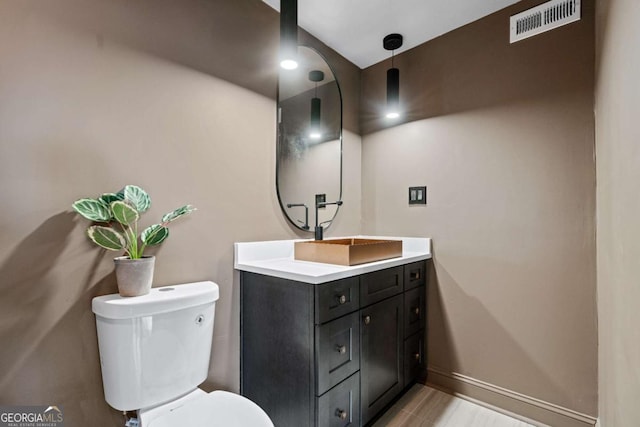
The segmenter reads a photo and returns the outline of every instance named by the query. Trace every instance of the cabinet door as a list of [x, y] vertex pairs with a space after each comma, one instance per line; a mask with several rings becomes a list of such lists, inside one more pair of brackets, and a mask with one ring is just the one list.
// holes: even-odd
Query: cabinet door
[[398, 266], [361, 275], [360, 286], [360, 306], [364, 307], [400, 293], [404, 290], [404, 273], [403, 266]]
[[360, 378], [357, 372], [333, 388], [322, 396], [317, 399], [317, 427], [360, 427]]
[[420, 261], [404, 265], [404, 277], [405, 291], [419, 286], [423, 286], [426, 282], [426, 268], [425, 261]]
[[317, 356], [316, 360], [317, 372], [317, 395], [321, 395], [347, 377], [358, 371], [360, 367], [359, 322], [359, 313], [355, 312], [350, 315], [339, 318], [320, 326], [316, 326], [316, 346]]
[[404, 345], [404, 386], [406, 386], [417, 380], [423, 373], [425, 359], [424, 354], [424, 333], [422, 329], [415, 334], [406, 339]]
[[403, 294], [384, 300], [361, 310], [361, 383], [362, 421], [363, 425], [387, 405], [403, 389], [403, 335], [402, 331], [403, 321], [402, 311], [403, 305]]
[[360, 306], [359, 296], [359, 277], [356, 276], [315, 286], [315, 323], [318, 324], [324, 323], [344, 315], [358, 310]]
[[425, 305], [426, 293], [425, 287], [423, 286], [408, 291], [404, 293], [404, 336], [405, 338], [424, 328], [426, 316], [426, 309]]

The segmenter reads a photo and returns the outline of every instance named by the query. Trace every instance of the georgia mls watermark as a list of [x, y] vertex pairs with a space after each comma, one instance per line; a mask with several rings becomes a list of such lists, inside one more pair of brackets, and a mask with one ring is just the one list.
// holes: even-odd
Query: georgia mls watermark
[[0, 427], [64, 427], [64, 418], [61, 406], [0, 406]]

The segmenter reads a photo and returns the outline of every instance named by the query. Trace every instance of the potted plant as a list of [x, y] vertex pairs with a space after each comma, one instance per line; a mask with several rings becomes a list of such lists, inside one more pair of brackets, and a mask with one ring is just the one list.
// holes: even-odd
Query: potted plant
[[138, 234], [138, 222], [140, 215], [148, 210], [151, 204], [150, 196], [141, 188], [133, 185], [127, 185], [119, 193], [106, 193], [95, 199], [83, 198], [74, 202], [72, 206], [74, 210], [88, 220], [99, 223], [90, 226], [87, 230], [88, 237], [96, 244], [104, 249], [116, 251], [124, 250], [126, 255], [118, 257], [114, 259], [119, 292], [121, 296], [137, 296], [147, 294], [150, 290], [152, 284], [155, 256], [144, 256], [144, 251], [147, 246], [157, 245], [163, 242], [169, 235], [168, 225], [182, 216], [191, 213], [196, 209], [190, 205], [186, 205], [164, 215], [159, 223], [151, 225]]

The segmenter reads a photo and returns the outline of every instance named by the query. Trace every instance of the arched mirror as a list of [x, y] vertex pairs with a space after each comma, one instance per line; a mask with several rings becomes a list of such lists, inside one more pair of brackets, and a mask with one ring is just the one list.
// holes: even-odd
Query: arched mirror
[[[301, 230], [313, 232], [316, 224], [316, 203], [340, 201], [342, 196], [342, 101], [340, 88], [333, 72], [322, 56], [312, 48], [299, 46], [299, 67], [294, 70], [280, 70], [278, 93], [278, 123], [277, 146], [276, 183], [279, 201], [283, 211], [290, 222]], [[333, 221], [339, 210], [339, 205], [328, 205], [317, 209], [318, 214], [317, 223], [326, 229]]]

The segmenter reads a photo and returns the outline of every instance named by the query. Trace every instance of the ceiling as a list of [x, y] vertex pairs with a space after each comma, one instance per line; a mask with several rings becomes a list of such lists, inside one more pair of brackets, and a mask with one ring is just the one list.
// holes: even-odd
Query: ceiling
[[[520, 0], [298, 0], [298, 25], [359, 67], [366, 68], [391, 56], [382, 46], [383, 37], [391, 33], [401, 33], [404, 38], [404, 45], [394, 53], [400, 53], [515, 3]], [[278, 11], [281, 0], [262, 0]], [[505, 32], [509, 23], [505, 22]]]

